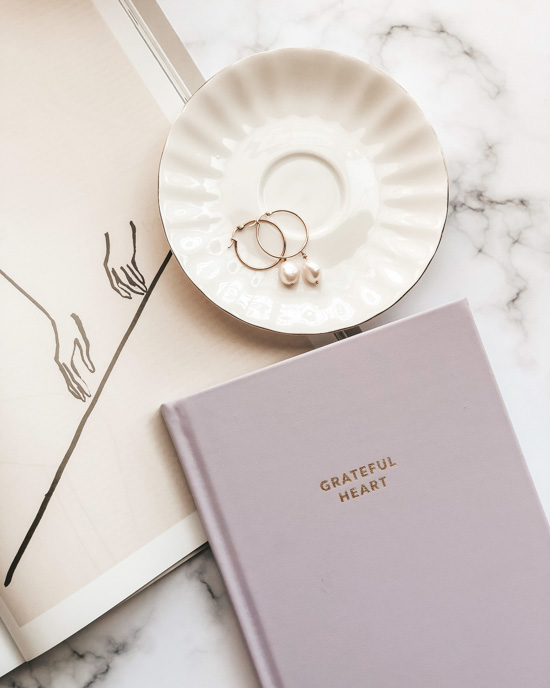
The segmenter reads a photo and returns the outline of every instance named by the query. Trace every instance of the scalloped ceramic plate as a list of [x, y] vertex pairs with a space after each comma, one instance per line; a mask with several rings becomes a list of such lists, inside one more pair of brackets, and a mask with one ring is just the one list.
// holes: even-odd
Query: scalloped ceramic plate
[[[422, 276], [439, 245], [447, 213], [448, 178], [440, 146], [433, 130], [414, 100], [390, 77], [365, 63], [337, 53], [311, 49], [283, 49], [250, 56], [214, 75], [187, 103], [168, 136], [159, 171], [159, 206], [169, 244], [187, 275], [212, 302], [235, 317], [259, 327], [291, 334], [317, 334], [346, 329], [371, 319], [397, 302]], [[315, 287], [302, 281], [287, 288], [278, 279], [278, 268], [257, 273], [241, 265], [229, 245], [234, 228], [266, 211], [287, 207], [304, 217], [310, 231], [307, 255], [322, 267], [321, 283]], [[268, 264], [254, 245], [254, 231], [241, 231], [240, 251], [255, 265]], [[299, 226], [287, 225], [289, 252], [300, 245]]]

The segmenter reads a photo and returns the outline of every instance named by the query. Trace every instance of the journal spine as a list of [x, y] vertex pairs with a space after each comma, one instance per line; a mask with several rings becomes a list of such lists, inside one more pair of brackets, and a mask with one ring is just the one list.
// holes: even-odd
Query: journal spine
[[234, 608], [250, 654], [261, 684], [263, 688], [284, 688], [271, 653], [251, 595], [246, 582], [246, 575], [241, 566], [232, 543], [231, 537], [218, 504], [212, 484], [204, 463], [188, 409], [181, 403], [161, 406], [161, 412], [184, 470], [189, 485], [196, 502], [199, 515]]

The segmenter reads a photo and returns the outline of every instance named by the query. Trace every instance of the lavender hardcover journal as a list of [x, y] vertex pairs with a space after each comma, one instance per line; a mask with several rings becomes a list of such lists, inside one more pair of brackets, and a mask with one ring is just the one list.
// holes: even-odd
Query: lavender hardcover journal
[[183, 465], [261, 681], [264, 688], [336, 688], [340, 686], [386, 688], [548, 688], [550, 684], [550, 539], [548, 526], [466, 302], [457, 302], [322, 348], [163, 407], [162, 412]]

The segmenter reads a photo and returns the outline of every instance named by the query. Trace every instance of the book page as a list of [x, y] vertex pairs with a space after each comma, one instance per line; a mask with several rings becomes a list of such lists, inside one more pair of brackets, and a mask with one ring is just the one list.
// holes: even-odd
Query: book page
[[5, 98], [0, 117], [3, 156], [0, 171], [2, 226], [0, 237], [0, 570], [0, 615], [27, 660], [53, 646], [187, 556], [205, 541], [187, 485], [158, 411], [160, 404], [309, 349], [307, 340], [273, 335], [237, 322], [214, 306], [191, 284], [172, 257], [160, 223], [156, 196], [159, 159], [170, 124], [167, 113], [90, 1], [53, 0], [22, 3], [5, 1], [0, 36], [4, 56], [1, 77]]
[[13, 639], [4, 624], [0, 620], [0, 677], [11, 671], [24, 662], [24, 657], [18, 649]]

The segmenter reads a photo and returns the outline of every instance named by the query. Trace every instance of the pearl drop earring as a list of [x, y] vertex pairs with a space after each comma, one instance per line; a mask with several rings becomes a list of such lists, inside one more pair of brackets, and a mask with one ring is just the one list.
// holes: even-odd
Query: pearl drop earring
[[287, 286], [292, 286], [298, 282], [300, 273], [298, 268], [291, 262], [284, 258], [281, 263], [279, 267], [279, 278], [281, 282]]
[[302, 256], [304, 260], [302, 268], [302, 274], [305, 280], [311, 284], [319, 284], [320, 274], [321, 270], [319, 265], [314, 261], [308, 258], [306, 254], [302, 252]]
[[[299, 281], [300, 271], [293, 263], [288, 262], [288, 259], [301, 254], [303, 259], [302, 270], [301, 270], [304, 280], [311, 284], [318, 285], [319, 283], [321, 271], [320, 266], [315, 262], [309, 259], [304, 250], [309, 241], [309, 234], [307, 226], [302, 218], [294, 211], [280, 209], [263, 213], [256, 221], [256, 238], [259, 246], [266, 254], [274, 258], [278, 258], [282, 261], [279, 268], [279, 277], [281, 282], [288, 286], [293, 286]], [[286, 213], [294, 216], [300, 221], [304, 228], [305, 233], [305, 237], [303, 245], [294, 254], [286, 255], [286, 244], [282, 254], [278, 256], [268, 251], [262, 243], [260, 234], [262, 222], [268, 222], [265, 217], [271, 217], [277, 213]]]

